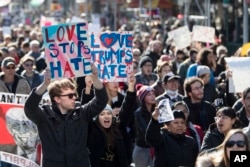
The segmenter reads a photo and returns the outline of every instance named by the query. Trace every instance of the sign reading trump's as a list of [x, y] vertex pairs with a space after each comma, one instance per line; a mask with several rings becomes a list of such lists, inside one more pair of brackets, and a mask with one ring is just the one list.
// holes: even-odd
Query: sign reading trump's
[[102, 32], [104, 33], [94, 34], [96, 33], [91, 33], [90, 38], [90, 46], [91, 50], [92, 60], [96, 65], [98, 69], [99, 73], [99, 78], [104, 81], [115, 82], [126, 81], [127, 77], [127, 73], [130, 73], [132, 70], [132, 62], [133, 58], [132, 51], [132, 40], [133, 38], [131, 33], [127, 32]]
[[42, 28], [45, 50], [47, 64], [51, 72], [51, 78], [66, 78], [82, 76], [86, 75], [91, 74], [91, 52], [89, 47], [88, 28], [87, 23], [72, 23], [68, 24], [62, 24], [44, 27]]

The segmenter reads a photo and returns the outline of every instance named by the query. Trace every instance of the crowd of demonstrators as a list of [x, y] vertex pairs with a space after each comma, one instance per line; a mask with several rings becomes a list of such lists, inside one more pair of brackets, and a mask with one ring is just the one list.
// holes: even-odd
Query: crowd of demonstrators
[[[230, 56], [226, 47], [223, 43], [217, 43], [211, 46], [202, 42], [195, 41], [188, 47], [180, 50], [172, 38], [168, 38], [166, 33], [178, 27], [179, 23], [172, 27], [166, 27], [166, 32], [151, 26], [152, 32], [136, 31], [133, 35], [133, 71], [134, 77], [128, 78], [128, 82], [117, 83], [113, 82], [100, 83], [95, 76], [78, 77], [73, 80], [63, 80], [59, 82], [51, 82], [46, 66], [41, 30], [36, 28], [26, 29], [25, 26], [14, 29], [11, 35], [5, 34], [1, 40], [0, 49], [1, 72], [0, 77], [0, 92], [26, 94], [31, 93], [25, 105], [25, 111], [28, 117], [36, 123], [41, 138], [43, 155], [43, 166], [79, 166], [83, 164], [88, 166], [90, 161], [92, 166], [129, 166], [132, 162], [137, 167], [156, 166], [194, 166], [199, 151], [198, 162], [206, 156], [210, 158], [205, 160], [215, 164], [211, 160], [214, 155], [218, 155], [219, 163], [226, 163], [220, 158], [228, 159], [228, 155], [220, 153], [234, 147], [247, 146], [246, 140], [230, 147], [227, 143], [234, 134], [230, 133], [233, 128], [244, 128], [245, 135], [250, 136], [249, 126], [250, 114], [249, 104], [250, 88], [246, 88], [243, 92], [229, 93], [229, 79], [233, 74], [227, 66], [225, 58]], [[158, 123], [158, 111], [157, 104], [163, 99], [169, 99], [175, 120], [162, 124]], [[52, 106], [38, 107], [38, 101], [47, 89], [52, 101]], [[15, 149], [13, 148], [4, 149], [0, 144], [0, 151], [7, 151]], [[239, 47], [234, 56], [239, 56], [241, 51]], [[242, 126], [235, 125], [239, 120]], [[189, 157], [183, 157], [184, 153]]]

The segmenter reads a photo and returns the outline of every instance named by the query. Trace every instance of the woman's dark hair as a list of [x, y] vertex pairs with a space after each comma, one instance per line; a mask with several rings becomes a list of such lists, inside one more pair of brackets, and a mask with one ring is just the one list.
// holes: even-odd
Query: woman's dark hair
[[235, 119], [235, 123], [233, 124], [232, 129], [242, 128], [242, 124], [238, 117], [237, 118], [236, 112], [233, 108], [229, 107], [223, 107], [221, 108], [217, 111], [216, 116], [220, 116], [222, 115], [230, 117], [231, 119]]
[[102, 127], [99, 121], [99, 116], [97, 116], [94, 121], [96, 124], [106, 137], [105, 142], [106, 140], [106, 144], [107, 146], [110, 145], [112, 147], [114, 147], [115, 143], [113, 142], [115, 142], [115, 138], [123, 138], [119, 130], [118, 125], [115, 118], [113, 116], [112, 121], [112, 123], [110, 127], [111, 128], [106, 128]]
[[[147, 111], [147, 108], [145, 103], [144, 100], [141, 102], [141, 110], [143, 111]], [[152, 110], [148, 112], [153, 113], [154, 109], [155, 111], [155, 106], [157, 105], [153, 104], [151, 109]]]
[[200, 50], [197, 55], [196, 60], [197, 63], [203, 65], [207, 65], [205, 66], [211, 67], [211, 64], [207, 64], [209, 63], [208, 60], [208, 56], [211, 52], [212, 53], [214, 52], [210, 49], [208, 48], [204, 48]]

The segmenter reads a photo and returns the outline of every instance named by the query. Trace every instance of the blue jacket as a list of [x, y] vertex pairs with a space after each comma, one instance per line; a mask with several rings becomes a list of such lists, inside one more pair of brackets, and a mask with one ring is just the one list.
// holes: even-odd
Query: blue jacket
[[[198, 64], [196, 62], [195, 64], [191, 64], [188, 69], [187, 71], [186, 78], [192, 77], [193, 76], [197, 76], [197, 68]], [[215, 84], [214, 77], [214, 73], [210, 68], [210, 79], [209, 83], [213, 84], [214, 86]]]

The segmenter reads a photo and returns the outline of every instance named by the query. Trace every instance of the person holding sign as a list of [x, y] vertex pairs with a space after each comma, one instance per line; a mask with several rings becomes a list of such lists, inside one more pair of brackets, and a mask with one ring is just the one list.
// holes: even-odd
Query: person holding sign
[[159, 108], [156, 107], [154, 112], [152, 113], [152, 117], [147, 128], [145, 137], [147, 142], [155, 149], [154, 167], [175, 167], [184, 166], [193, 167], [197, 157], [198, 153], [198, 149], [195, 140], [191, 137], [185, 135], [185, 116], [183, 112], [179, 110], [173, 110], [174, 120], [165, 120], [163, 129], [161, 126], [161, 123], [159, 123], [160, 113]]
[[135, 83], [135, 78], [133, 74], [128, 74], [128, 88], [119, 113], [119, 120], [116, 119], [113, 114], [114, 111], [108, 103], [105, 108], [99, 115], [95, 117], [93, 121], [90, 125], [89, 128], [88, 147], [90, 151], [90, 161], [92, 167], [128, 167], [131, 158], [132, 142], [128, 142], [129, 138], [128, 137], [128, 129], [127, 127], [130, 121], [133, 116], [134, 110], [136, 103], [136, 95], [134, 87]]
[[[98, 78], [98, 70], [92, 63], [91, 68], [92, 72], [91, 77], [95, 91], [95, 97], [87, 104], [82, 106], [76, 102], [77, 96], [75, 83], [68, 79], [56, 80], [51, 83], [51, 75], [48, 68], [46, 70], [43, 83], [32, 91], [24, 105], [24, 109], [26, 116], [36, 124], [38, 128], [38, 132], [41, 140], [43, 157], [42, 163], [44, 167], [89, 167], [90, 165], [88, 154], [90, 153], [87, 148], [88, 126], [94, 116], [98, 115], [106, 106], [108, 99], [106, 91], [103, 85]], [[40, 108], [39, 104], [43, 94], [47, 89], [52, 103], [52, 105], [44, 105]]]

